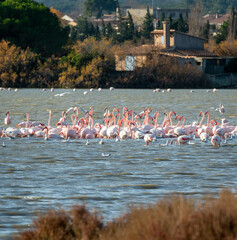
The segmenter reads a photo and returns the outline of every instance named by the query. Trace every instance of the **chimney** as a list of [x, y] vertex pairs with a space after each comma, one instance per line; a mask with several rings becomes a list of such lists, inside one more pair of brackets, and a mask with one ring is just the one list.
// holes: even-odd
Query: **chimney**
[[163, 23], [163, 28], [164, 44], [164, 48], [169, 48], [170, 46], [170, 27], [169, 22], [165, 21]]

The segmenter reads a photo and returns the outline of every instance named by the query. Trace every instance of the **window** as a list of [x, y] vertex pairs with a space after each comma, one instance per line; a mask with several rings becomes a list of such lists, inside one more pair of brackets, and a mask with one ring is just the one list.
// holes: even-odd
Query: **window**
[[125, 67], [126, 71], [133, 71], [136, 65], [136, 56], [134, 56], [128, 55], [127, 57], [126, 55], [125, 62]]
[[164, 45], [164, 36], [162, 34], [161, 39], [161, 44]]

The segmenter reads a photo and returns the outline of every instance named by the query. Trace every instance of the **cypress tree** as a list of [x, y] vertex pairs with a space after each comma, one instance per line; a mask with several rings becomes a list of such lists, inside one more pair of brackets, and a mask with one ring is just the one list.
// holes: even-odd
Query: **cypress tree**
[[95, 30], [95, 34], [94, 35], [96, 39], [97, 40], [101, 40], [101, 37], [99, 27], [97, 23]]
[[134, 23], [131, 15], [129, 11], [128, 12], [128, 24], [127, 22], [128, 30], [128, 39], [133, 39], [133, 38], [135, 31]]
[[151, 38], [150, 34], [152, 30], [153, 32], [154, 27], [153, 26], [153, 18], [150, 13], [149, 8], [149, 6], [147, 6], [147, 12], [144, 20], [142, 26], [142, 36], [147, 39], [150, 39]]

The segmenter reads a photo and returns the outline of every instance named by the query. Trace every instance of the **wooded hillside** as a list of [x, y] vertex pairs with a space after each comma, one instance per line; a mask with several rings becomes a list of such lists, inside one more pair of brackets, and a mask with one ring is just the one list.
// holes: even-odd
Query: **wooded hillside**
[[[204, 0], [119, 0], [120, 6], [129, 6], [132, 8], [145, 8], [148, 4], [151, 9], [153, 3], [153, 7], [168, 8], [186, 8], [188, 5], [189, 9], [191, 6], [196, 4], [196, 2], [200, 1], [203, 6], [204, 12], [203, 14], [209, 13], [225, 13], [229, 11], [231, 6], [237, 7], [237, 0], [207, 0], [209, 1]], [[57, 9], [65, 13], [70, 14], [77, 16], [83, 13], [84, 3], [87, 0], [36, 0], [42, 3], [49, 7], [52, 6]]]

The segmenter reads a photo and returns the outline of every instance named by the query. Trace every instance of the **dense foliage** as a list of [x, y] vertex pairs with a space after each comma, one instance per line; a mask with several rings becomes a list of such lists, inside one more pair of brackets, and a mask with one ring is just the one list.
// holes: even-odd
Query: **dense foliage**
[[78, 87], [85, 88], [96, 87], [109, 86], [111, 80], [108, 74], [114, 70], [114, 56], [111, 50], [111, 42], [104, 40], [98, 42], [93, 38], [89, 38], [84, 40], [84, 42], [77, 42], [74, 46], [71, 52], [66, 56], [61, 59], [60, 67], [62, 71], [59, 78], [59, 82], [60, 86], [65, 87]]
[[57, 81], [59, 72], [58, 63], [58, 59], [53, 57], [47, 59], [47, 61], [43, 62], [40, 61], [38, 56], [34, 53], [28, 48], [24, 50], [19, 47], [12, 45], [4, 40], [0, 41], [0, 86], [7, 87], [49, 87], [57, 85]]
[[207, 198], [201, 202], [191, 198], [186, 198], [181, 196], [165, 197], [155, 204], [147, 206], [130, 207], [128, 213], [106, 224], [104, 224], [100, 215], [88, 211], [84, 205], [80, 206], [74, 206], [71, 211], [59, 210], [52, 210], [40, 215], [35, 221], [31, 229], [20, 233], [14, 238], [17, 240], [37, 240], [41, 239], [60, 240], [147, 240], [169, 240], [173, 239], [186, 240], [194, 240], [227, 239], [232, 240], [236, 239], [237, 233], [237, 199], [235, 193], [226, 190], [221, 192], [219, 197], [214, 199]]
[[94, 15], [97, 17], [95, 18], [99, 18], [103, 15], [103, 11], [115, 11], [116, 7], [116, 1], [114, 0], [85, 0], [84, 7], [85, 13], [86, 13], [90, 16]]
[[57, 54], [66, 43], [68, 39], [68, 28], [62, 28], [58, 19], [56, 15], [52, 14], [49, 9], [42, 4], [40, 4], [32, 0], [6, 0], [0, 2], [0, 40], [3, 39], [8, 40], [12, 43], [25, 49], [28, 47], [35, 52], [40, 54], [44, 56], [49, 56], [52, 54]]

